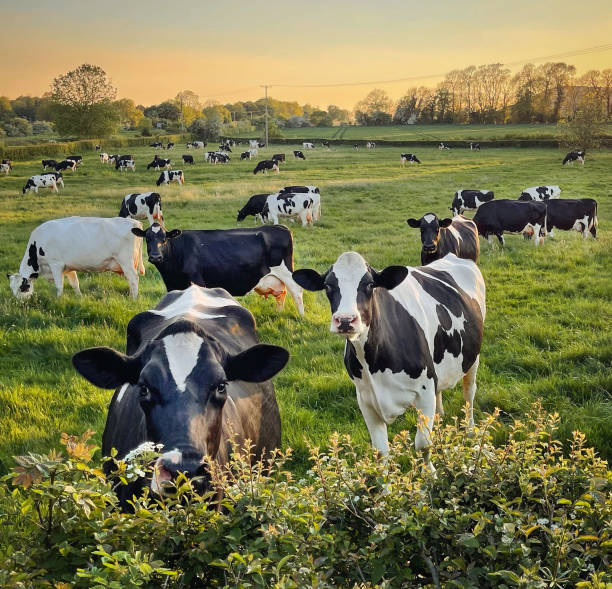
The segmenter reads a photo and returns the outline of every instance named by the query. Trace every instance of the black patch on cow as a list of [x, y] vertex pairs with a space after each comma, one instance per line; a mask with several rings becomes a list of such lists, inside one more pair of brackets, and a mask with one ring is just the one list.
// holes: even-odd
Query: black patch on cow
[[38, 252], [40, 256], [45, 256], [45, 253], [42, 247], [39, 247], [39, 248]]
[[334, 272], [328, 272], [324, 278], [326, 293], [330, 302], [330, 306], [332, 315], [336, 312], [339, 306], [341, 299], [341, 297], [338, 280]]
[[39, 266], [37, 258], [37, 251], [36, 242], [34, 242], [29, 246], [28, 253], [28, 259], [27, 263], [35, 272], [39, 272]]
[[438, 318], [439, 322], [443, 329], [449, 330], [452, 324], [452, 320], [446, 308], [442, 305], [438, 304], [436, 307], [436, 311]]
[[344, 361], [345, 367], [350, 378], [361, 378], [362, 374], [363, 368], [357, 357], [353, 344], [347, 339], [344, 354]]

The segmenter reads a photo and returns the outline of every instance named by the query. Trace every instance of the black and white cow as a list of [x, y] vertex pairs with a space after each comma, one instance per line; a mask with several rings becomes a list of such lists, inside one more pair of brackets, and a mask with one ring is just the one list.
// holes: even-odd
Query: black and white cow
[[58, 162], [55, 166], [55, 170], [59, 172], [63, 171], [64, 170], [69, 170], [73, 172], [75, 171], [77, 167], [77, 163], [75, 161], [71, 160], [64, 160], [60, 162]]
[[213, 163], [220, 163], [227, 164], [229, 163], [231, 159], [229, 155], [225, 153], [216, 152], [215, 154], [215, 158]]
[[[271, 379], [286, 365], [290, 355], [284, 348], [259, 343], [254, 317], [223, 289], [208, 289], [192, 285], [185, 290], [167, 293], [155, 308], [135, 315], [128, 324], [126, 354], [107, 347], [86, 349], [74, 355], [72, 361], [77, 371], [94, 385], [115, 391], [111, 401], [102, 440], [102, 454], [110, 457], [116, 449], [118, 458], [128, 461], [148, 446], [160, 445], [162, 454], [155, 462], [153, 476], [115, 487], [122, 510], [131, 510], [130, 501], [149, 485], [157, 495], [173, 494], [173, 481], [180, 472], [190, 478], [194, 489], [201, 493], [209, 490], [210, 474], [207, 470], [205, 456], [222, 466], [230, 462], [232, 442], [243, 450], [247, 439], [252, 446], [251, 457], [253, 462], [267, 459], [281, 443], [280, 415]], [[113, 461], [106, 461], [105, 472], [112, 477]]]
[[279, 167], [276, 161], [272, 160], [261, 160], [256, 166], [253, 171], [254, 176], [259, 172], [261, 172], [264, 174], [269, 170], [274, 170], [279, 174]]
[[477, 266], [473, 261], [459, 258], [451, 254], [424, 267], [391, 266], [377, 272], [357, 252], [344, 252], [323, 275], [311, 269], [298, 270], [292, 274], [296, 282], [309, 291], [325, 290], [331, 306], [331, 332], [346, 338], [344, 361], [346, 369], [356, 388], [358, 403], [369, 431], [373, 446], [383, 454], [388, 454], [387, 426], [412, 406], [421, 412], [415, 443], [417, 450], [426, 450], [430, 444], [430, 435], [436, 413], [443, 414], [441, 392], [462, 380], [464, 400], [469, 404], [469, 423], [473, 423], [473, 404], [485, 314], [485, 283]]
[[177, 182], [181, 187], [184, 183], [184, 175], [182, 170], [178, 170], [172, 171], [166, 170], [161, 173], [156, 183], [157, 187], [163, 184], [168, 184], [171, 182]]
[[497, 236], [500, 243], [505, 244], [503, 233], [532, 233], [537, 236], [534, 240], [535, 247], [544, 240], [546, 233], [546, 225], [547, 207], [545, 202], [527, 201], [520, 201], [500, 199], [484, 203], [479, 207], [473, 219], [478, 229], [479, 234], [486, 238], [491, 244], [493, 235]]
[[13, 169], [11, 160], [4, 158], [6, 159], [2, 159], [1, 163], [4, 165], [8, 165], [10, 172]]
[[191, 143], [192, 147], [196, 149], [203, 148], [206, 146], [206, 142], [202, 141], [195, 141]]
[[460, 215], [453, 218], [439, 219], [434, 213], [428, 213], [419, 219], [411, 218], [407, 219], [408, 226], [420, 229], [422, 247], [421, 254], [421, 264], [424, 266], [451, 253], [458, 257], [477, 261], [480, 249], [478, 231], [474, 222]]
[[413, 164], [414, 163], [418, 163], [420, 164], [421, 162], [416, 155], [409, 153], [402, 153], [404, 154], [400, 154], [400, 162], [402, 166], [406, 164], [407, 163]]
[[302, 291], [293, 280], [293, 241], [291, 232], [285, 227], [264, 227], [221, 230], [166, 230], [156, 222], [145, 231], [135, 229], [133, 234], [145, 238], [149, 260], [159, 271], [168, 291], [186, 289], [193, 283], [201, 286], [224, 288], [234, 296], [243, 296], [252, 290], [266, 296], [271, 293], [275, 298], [279, 309], [283, 307], [287, 289], [296, 303], [300, 316], [304, 313]]
[[303, 142], [302, 144], [302, 148], [305, 149], [315, 149], [315, 144], [310, 142]]
[[56, 160], [52, 159], [44, 159], [46, 160], [42, 160], [42, 165], [44, 170], [47, 170], [47, 168], [54, 168], [56, 167], [58, 163]]
[[95, 151], [101, 151], [101, 145], [95, 145]]
[[484, 203], [493, 200], [494, 196], [494, 191], [476, 190], [460, 190], [455, 193], [451, 206], [451, 210], [454, 216], [461, 214], [466, 210], [476, 210]]
[[584, 165], [585, 157], [585, 150], [579, 151], [574, 151], [567, 153], [565, 157], [562, 162], [563, 166], [567, 163], [572, 164], [577, 161]]
[[47, 172], [40, 175], [43, 176], [51, 176], [55, 178], [56, 184], [57, 186], [61, 186], [63, 188], [65, 187], [63, 179], [63, 174], [60, 172]]
[[545, 201], [551, 199], [559, 199], [561, 192], [561, 188], [557, 185], [551, 185], [547, 186], [537, 186], [529, 188], [523, 190], [518, 200], [523, 201]]
[[182, 155], [183, 164], [189, 164], [194, 165], [194, 160], [193, 156], [188, 154], [186, 154]]
[[321, 142], [323, 147], [330, 148], [330, 142], [327, 140], [322, 140], [322, 142]]
[[168, 150], [174, 149], [175, 145], [175, 143], [173, 142], [168, 142], [165, 149]]
[[8, 175], [11, 170], [11, 166], [9, 164], [3, 163], [1, 164], [0, 165], [0, 173], [2, 173], [6, 175]]
[[470, 150], [475, 150], [480, 151], [481, 149], [481, 147], [479, 143], [470, 142]]
[[218, 146], [218, 148], [219, 151], [227, 152], [232, 153], [232, 151], [231, 146], [227, 143], [224, 144]]
[[[128, 167], [121, 164], [125, 161], [130, 161], [134, 162], [134, 158], [132, 154], [127, 154], [125, 155], [120, 155], [114, 156], [115, 169], [117, 170], [122, 167], [125, 168]], [[135, 166], [134, 164], [134, 168], [135, 170]]]
[[134, 171], [135, 173], [135, 161], [132, 159], [120, 159], [116, 162], [115, 169], [122, 171], [122, 172], [128, 169], [131, 169], [133, 173]]
[[33, 279], [41, 277], [54, 281], [58, 298], [63, 292], [64, 276], [77, 295], [81, 295], [76, 271], [95, 272], [104, 272], [109, 271], [125, 275], [129, 284], [131, 297], [138, 298], [138, 273], [144, 274], [145, 270], [142, 261], [142, 241], [132, 233], [132, 229], [142, 229], [142, 224], [134, 219], [85, 217], [67, 217], [48, 221], [35, 228], [31, 234], [20, 266], [19, 273], [8, 276], [11, 289], [14, 295], [20, 298], [27, 298], [33, 294]]
[[285, 162], [285, 154], [281, 153], [279, 154], [274, 154], [271, 159], [274, 161], [276, 161], [278, 163]]
[[581, 233], [584, 239], [588, 239], [589, 231], [596, 240], [596, 235], [598, 223], [597, 216], [597, 201], [589, 198], [581, 199], [557, 199], [544, 201], [547, 207], [546, 228], [550, 236], [553, 237], [553, 229], [568, 230], [575, 230]]
[[309, 193], [314, 200], [313, 215], [313, 221], [319, 221], [321, 212], [321, 200], [320, 191], [318, 187], [314, 186], [305, 186], [299, 185], [297, 186], [287, 186], [283, 188], [279, 191], [279, 194], [292, 193], [296, 194], [299, 193]]
[[100, 163], [105, 164], [109, 163], [109, 155], [106, 153], [102, 153], [99, 155], [100, 161]]
[[147, 170], [152, 169], [158, 170], [161, 168], [171, 169], [172, 167], [170, 159], [165, 159], [157, 157], [147, 165]]
[[47, 174], [35, 175], [30, 177], [27, 181], [22, 190], [22, 194], [26, 194], [26, 192], [32, 191], [38, 194], [38, 189], [42, 187], [48, 188], [53, 192], [58, 192], [57, 181], [53, 173], [49, 173]]
[[259, 146], [259, 141], [257, 140], [249, 140], [249, 147], [253, 149], [257, 149]]
[[304, 160], [306, 159], [305, 156], [302, 151], [298, 150], [294, 150], [293, 152], [294, 158], [296, 158]]
[[265, 221], [262, 215], [268, 197], [271, 193], [265, 193], [261, 194], [257, 194], [250, 197], [244, 207], [238, 211], [237, 222], [244, 220], [247, 216], [252, 215], [263, 224], [268, 220], [266, 216]]
[[70, 160], [76, 162], [77, 166], [77, 167], [83, 164], [83, 157], [79, 155], [72, 155], [66, 157], [66, 160]]
[[149, 146], [153, 148], [162, 148], [163, 146], [162, 142], [157, 141], [150, 144]]
[[369, 149], [375, 149], [376, 147], [376, 143], [373, 141], [367, 141], [366, 144], [366, 148]]
[[440, 142], [439, 146], [439, 150], [449, 150], [450, 148], [446, 143], [442, 142]]
[[118, 217], [130, 217], [134, 219], [147, 219], [151, 226], [156, 220], [163, 224], [163, 215], [161, 205], [161, 197], [159, 193], [153, 192], [145, 193], [133, 193], [127, 195], [123, 198]]
[[116, 163], [119, 159], [121, 156], [118, 154], [109, 154], [108, 159], [108, 163], [111, 164], [116, 164]]
[[320, 204], [320, 195], [307, 193], [275, 193], [269, 195], [264, 206], [262, 213], [263, 217], [269, 219], [276, 225], [279, 223], [279, 218], [283, 217], [292, 219], [299, 218], [304, 226], [313, 224], [316, 209], [315, 198]]
[[240, 160], [252, 159], [251, 158], [251, 152], [249, 151], [245, 151], [240, 154]]

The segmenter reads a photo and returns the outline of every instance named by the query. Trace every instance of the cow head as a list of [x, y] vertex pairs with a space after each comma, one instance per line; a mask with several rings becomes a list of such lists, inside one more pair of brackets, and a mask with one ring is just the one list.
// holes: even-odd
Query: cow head
[[170, 239], [174, 239], [182, 234], [182, 230], [176, 229], [166, 231], [163, 226], [158, 223], [153, 223], [146, 231], [139, 228], [132, 228], [132, 233], [137, 236], [145, 239], [147, 247], [148, 259], [153, 264], [164, 262], [164, 253]]
[[37, 275], [32, 275], [29, 279], [18, 273], [13, 274], [7, 274], [10, 288], [15, 297], [22, 300], [29, 298], [34, 293], [33, 280]]
[[379, 272], [370, 267], [360, 254], [354, 252], [344, 252], [323, 276], [313, 269], [301, 269], [293, 272], [293, 279], [303, 288], [310, 291], [325, 290], [330, 303], [332, 313], [330, 331], [344, 336], [351, 340], [357, 339], [368, 330], [371, 320], [375, 289], [380, 288], [393, 289], [406, 278], [408, 271], [405, 266], [390, 266]]
[[107, 389], [125, 386], [122, 394], [117, 395], [115, 403], [128, 402], [123, 397], [127, 394], [136, 396], [146, 424], [147, 440], [163, 446], [163, 454], [156, 461], [151, 485], [152, 491], [165, 495], [172, 487], [171, 482], [180, 472], [191, 478], [195, 489], [202, 492], [208, 489], [209, 477], [205, 464], [205, 456], [216, 457], [221, 442], [223, 422], [223, 408], [234, 381], [259, 383], [272, 378], [286, 365], [290, 354], [283, 348], [271, 345], [258, 344], [238, 354], [230, 355], [215, 340], [191, 321], [178, 321], [169, 327], [134, 356], [128, 356], [111, 348], [101, 347], [83, 350], [72, 357], [73, 365], [80, 374], [96, 386]]
[[440, 220], [434, 213], [428, 213], [419, 219], [410, 218], [406, 221], [410, 227], [416, 228], [420, 228], [421, 236], [422, 248], [425, 253], [432, 254], [436, 252], [440, 238], [440, 228], [446, 228], [450, 226], [452, 222], [452, 218], [447, 218]]

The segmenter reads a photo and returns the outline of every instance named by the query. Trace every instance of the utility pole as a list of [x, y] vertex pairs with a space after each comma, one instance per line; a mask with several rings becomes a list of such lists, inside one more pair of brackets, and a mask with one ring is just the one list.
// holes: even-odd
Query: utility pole
[[265, 146], [267, 149], [268, 145], [268, 88], [272, 86], [266, 85], [262, 85], [263, 88], [264, 86], [265, 92], [265, 98], [266, 102], [265, 107]]
[[180, 94], [180, 98], [181, 116], [181, 133], [184, 133], [184, 124], [183, 105], [183, 93], [181, 90]]

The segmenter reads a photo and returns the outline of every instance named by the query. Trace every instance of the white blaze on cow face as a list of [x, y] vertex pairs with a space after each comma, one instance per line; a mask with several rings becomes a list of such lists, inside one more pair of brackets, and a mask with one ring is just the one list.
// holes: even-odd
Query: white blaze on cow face
[[199, 351], [203, 342], [202, 338], [194, 333], [181, 333], [167, 336], [163, 340], [163, 341], [169, 368], [175, 383], [179, 391], [184, 392], [186, 388], [186, 381], [189, 376], [197, 364]]
[[122, 402], [121, 401], [126, 391], [130, 384], [131, 383], [124, 383], [121, 388], [116, 399], [116, 403]]

